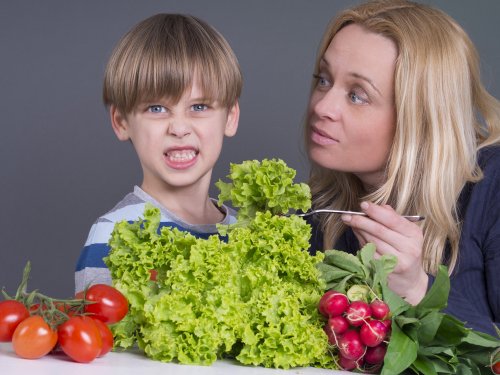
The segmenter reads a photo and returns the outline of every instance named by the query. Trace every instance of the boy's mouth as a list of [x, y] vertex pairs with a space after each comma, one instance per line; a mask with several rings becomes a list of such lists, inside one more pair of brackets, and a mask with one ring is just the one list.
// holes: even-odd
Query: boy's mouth
[[199, 152], [194, 149], [188, 148], [190, 149], [173, 149], [167, 150], [164, 154], [167, 159], [173, 162], [178, 163], [188, 162], [194, 159], [198, 153]]

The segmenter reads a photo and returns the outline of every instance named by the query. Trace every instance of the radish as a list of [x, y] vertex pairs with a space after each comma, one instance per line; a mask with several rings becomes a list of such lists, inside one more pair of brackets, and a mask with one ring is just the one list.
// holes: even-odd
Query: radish
[[492, 363], [491, 369], [494, 374], [498, 374], [500, 375], [500, 360], [497, 360], [493, 365]]
[[323, 326], [323, 329], [326, 334], [328, 338], [328, 341], [330, 345], [335, 345], [335, 347], [338, 343], [335, 335], [331, 328], [328, 324], [327, 324]]
[[368, 347], [366, 353], [363, 358], [367, 362], [365, 363], [376, 364], [380, 364], [383, 362], [387, 349], [387, 347], [385, 343], [381, 343], [381, 344], [374, 347]]
[[341, 355], [348, 359], [354, 360], [358, 360], [364, 355], [366, 348], [361, 341], [360, 336], [358, 332], [354, 330], [349, 330], [344, 334], [339, 339], [338, 347]]
[[320, 313], [325, 317], [336, 316], [340, 315], [345, 312], [349, 304], [349, 302], [346, 295], [333, 290], [329, 290], [320, 299], [318, 308]]
[[360, 368], [363, 364], [363, 358], [356, 360], [349, 359], [343, 356], [344, 355], [339, 355], [339, 364], [342, 369], [347, 370], [352, 370], [358, 368]]
[[370, 306], [366, 302], [360, 301], [354, 301], [348, 306], [346, 313], [346, 317], [349, 323], [353, 326], [360, 326], [371, 317], [371, 311]]
[[381, 300], [376, 299], [378, 300], [371, 301], [370, 306], [373, 318], [381, 320], [384, 320], [388, 318], [390, 311], [389, 307], [386, 303]]
[[362, 325], [360, 332], [360, 338], [363, 344], [370, 347], [374, 347], [380, 344], [385, 338], [387, 334], [387, 327], [381, 321], [377, 320], [370, 320]]
[[328, 325], [333, 332], [337, 335], [341, 335], [346, 332], [349, 327], [349, 324], [347, 320], [343, 316], [339, 315], [340, 316], [333, 316], [328, 319]]

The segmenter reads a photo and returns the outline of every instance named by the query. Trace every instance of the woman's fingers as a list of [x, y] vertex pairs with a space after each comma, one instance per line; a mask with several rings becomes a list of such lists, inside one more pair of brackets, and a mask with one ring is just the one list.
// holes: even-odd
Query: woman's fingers
[[[380, 252], [397, 255], [397, 252], [414, 251], [414, 247], [421, 249], [423, 238], [421, 229], [418, 225], [407, 220], [397, 213], [389, 206], [379, 206], [371, 203], [367, 203], [368, 206], [362, 204], [363, 211], [367, 213], [368, 217], [353, 215], [343, 215], [342, 220], [354, 230], [364, 234], [362, 236], [366, 242], [376, 241], [380, 246]], [[414, 246], [405, 246], [409, 241], [414, 242]]]

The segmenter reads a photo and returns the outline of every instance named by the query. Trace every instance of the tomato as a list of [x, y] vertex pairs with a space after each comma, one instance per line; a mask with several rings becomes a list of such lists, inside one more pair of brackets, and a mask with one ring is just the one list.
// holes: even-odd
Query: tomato
[[121, 292], [111, 286], [103, 284], [96, 284], [88, 288], [85, 296], [86, 300], [96, 302], [85, 306], [85, 311], [88, 313], [95, 314], [92, 316], [104, 322], [104, 323], [111, 324], [118, 322], [128, 313], [128, 302]]
[[101, 357], [108, 353], [113, 348], [114, 340], [113, 335], [110, 329], [105, 323], [98, 319], [94, 319], [94, 323], [95, 323], [100, 333], [102, 342], [102, 347], [101, 351], [97, 357]]
[[12, 340], [12, 337], [17, 326], [24, 320], [30, 316], [29, 312], [25, 305], [18, 301], [14, 300], [6, 300], [0, 302], [0, 342], [8, 342]]
[[81, 292], [77, 292], [75, 295], [75, 298], [78, 299], [83, 299], [84, 297], [84, 291], [79, 291]]
[[87, 316], [73, 316], [58, 327], [59, 344], [64, 353], [76, 362], [85, 363], [91, 362], [93, 360], [99, 355], [102, 349], [102, 342], [101, 335], [98, 328], [93, 319]]
[[45, 321], [41, 316], [31, 316], [21, 322], [15, 330], [12, 339], [12, 343], [15, 353], [22, 358], [31, 359], [39, 358], [49, 353], [53, 349], [57, 342], [57, 332], [53, 330]]

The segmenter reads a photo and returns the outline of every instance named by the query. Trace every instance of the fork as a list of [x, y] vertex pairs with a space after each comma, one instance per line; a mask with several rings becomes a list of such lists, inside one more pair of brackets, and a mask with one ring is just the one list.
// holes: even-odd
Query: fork
[[[354, 215], [367, 216], [367, 214], [363, 212], [351, 211], [338, 210], [330, 209], [317, 209], [315, 210], [310, 211], [303, 213], [297, 213], [293, 214], [302, 217], [310, 216], [311, 215], [321, 213], [328, 213], [345, 214]], [[424, 216], [416, 215], [403, 215], [403, 217], [410, 221], [415, 222], [417, 222], [425, 219], [425, 217]]]

